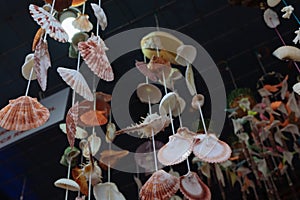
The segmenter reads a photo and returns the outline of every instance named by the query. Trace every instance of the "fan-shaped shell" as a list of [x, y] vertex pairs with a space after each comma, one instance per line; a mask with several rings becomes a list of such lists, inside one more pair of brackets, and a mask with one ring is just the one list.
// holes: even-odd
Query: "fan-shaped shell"
[[60, 75], [62, 78], [73, 90], [86, 99], [90, 101], [93, 101], [93, 94], [92, 94], [86, 81], [80, 72], [72, 69], [62, 68], [64, 67], [58, 67], [57, 70]]
[[78, 48], [83, 58], [90, 69], [100, 78], [106, 81], [111, 81], [114, 79], [114, 75], [112, 69], [112, 68], [107, 57], [106, 52], [105, 54], [106, 47], [103, 40], [99, 37], [93, 35], [85, 42], [79, 42], [78, 44]]
[[26, 55], [25, 61], [22, 67], [22, 74], [25, 79], [29, 80], [32, 69], [33, 71], [32, 73], [31, 80], [35, 80], [37, 78], [36, 75], [35, 71], [33, 69], [34, 67], [34, 55], [33, 53]]
[[192, 64], [194, 61], [196, 57], [197, 53], [197, 51], [195, 47], [191, 45], [182, 45], [177, 48], [177, 55], [175, 59], [177, 63], [183, 66], [187, 66], [188, 64]]
[[197, 157], [206, 162], [213, 163], [219, 163], [228, 160], [232, 152], [230, 147], [224, 142], [219, 140], [214, 134], [210, 134], [206, 135], [205, 134], [201, 134], [194, 137], [199, 140], [194, 144], [193, 152]]
[[70, 179], [62, 178], [60, 179], [56, 181], [55, 181], [54, 185], [57, 187], [64, 189], [67, 189], [71, 191], [79, 191], [80, 189], [79, 185], [74, 181]]
[[40, 86], [43, 91], [47, 90], [46, 89], [47, 83], [47, 71], [49, 67], [51, 67], [50, 55], [49, 54], [47, 41], [41, 40], [40, 40], [36, 47], [36, 49], [34, 53], [34, 68], [37, 79]]
[[28, 96], [22, 96], [18, 98], [13, 100], [9, 100], [9, 104], [0, 110], [0, 126], [8, 130], [24, 131], [27, 130], [35, 128], [41, 126], [49, 119], [50, 113], [48, 109], [38, 102], [36, 98], [32, 98]]
[[98, 126], [106, 124], [108, 121], [107, 117], [104, 115], [108, 113], [105, 111], [91, 110], [81, 115], [80, 118], [81, 122], [82, 122], [87, 126]]
[[74, 145], [76, 133], [76, 129], [78, 120], [78, 109], [79, 105], [77, 101], [69, 110], [66, 117], [66, 126], [67, 138], [70, 145], [72, 148]]
[[297, 83], [293, 85], [293, 91], [299, 95], [300, 95], [300, 83]]
[[141, 200], [167, 200], [175, 194], [179, 187], [179, 179], [169, 174], [163, 170], [159, 170], [152, 174], [152, 175], [148, 180], [143, 186], [140, 191], [139, 195]]
[[187, 175], [183, 176], [180, 177], [180, 190], [184, 195], [187, 199], [192, 200], [210, 200], [211, 198], [211, 193], [209, 189], [201, 180], [198, 175], [194, 172], [189, 172]]
[[94, 195], [96, 199], [97, 200], [125, 200], [125, 197], [119, 191], [115, 183], [109, 182], [105, 182], [107, 183], [100, 183], [94, 186], [93, 189]]
[[[75, 138], [79, 139], [83, 139], [87, 137], [88, 135], [87, 131], [77, 126], [76, 129], [76, 133]], [[62, 123], [64, 124], [60, 124], [59, 126], [61, 130], [65, 133], [66, 133], [66, 124]]]
[[193, 143], [193, 138], [187, 138], [178, 133], [176, 133], [176, 134], [169, 137], [169, 142], [162, 147], [158, 152], [157, 159], [163, 164], [168, 166], [177, 164], [182, 162], [188, 158], [192, 151], [194, 142]]
[[30, 13], [33, 18], [41, 27], [41, 28], [45, 29], [46, 33], [50, 35], [49, 36], [58, 41], [64, 43], [68, 41], [68, 35], [63, 28], [58, 20], [55, 19], [52, 15], [42, 8], [32, 4], [31, 3], [29, 7]]
[[86, 14], [79, 13], [77, 17], [72, 23], [73, 27], [79, 30], [84, 32], [88, 32], [92, 30], [93, 29], [93, 25], [89, 20], [89, 16]]
[[156, 77], [155, 73], [153, 73], [149, 68], [148, 70], [147, 63], [136, 61], [135, 65], [140, 72], [146, 77], [148, 77], [151, 81], [155, 82], [157, 81], [157, 77]]
[[265, 10], [263, 15], [264, 19], [265, 22], [268, 27], [272, 28], [276, 28], [280, 23], [278, 16], [276, 12], [269, 8]]
[[204, 104], [205, 99], [203, 95], [202, 94], [198, 94], [196, 95], [192, 98], [192, 102], [191, 104], [194, 109], [199, 110], [199, 104], [201, 108]]
[[99, 5], [92, 3], [91, 2], [91, 6], [97, 19], [97, 24], [98, 22], [101, 27], [102, 31], [104, 31], [107, 26], [107, 19], [106, 15], [104, 11]]
[[154, 85], [145, 83], [142, 83], [138, 85], [137, 90], [137, 95], [141, 102], [146, 103], [150, 102], [150, 103], [154, 104], [158, 103], [161, 99], [162, 98], [162, 94], [159, 88]]
[[273, 54], [274, 56], [281, 60], [292, 60], [298, 62], [300, 62], [300, 49], [296, 47], [292, 46], [282, 46], [278, 48], [273, 52]]

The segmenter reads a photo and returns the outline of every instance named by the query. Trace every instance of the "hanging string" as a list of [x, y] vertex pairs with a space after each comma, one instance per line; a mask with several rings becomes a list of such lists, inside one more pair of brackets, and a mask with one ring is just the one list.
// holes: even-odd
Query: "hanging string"
[[[294, 13], [293, 11], [292, 14], [295, 19], [300, 26], [300, 22], [298, 18]], [[281, 1], [283, 2], [285, 6], [288, 6], [287, 2], [284, 0]]]
[[167, 94], [166, 80], [165, 77], [164, 71], [162, 71], [163, 79], [164, 86], [165, 94]]
[[33, 66], [30, 72], [29, 80], [28, 81], [26, 90], [25, 95], [26, 97], [28, 94], [30, 85], [33, 73], [33, 69], [34, 71]]
[[204, 131], [207, 136], [208, 134], [205, 123], [202, 111], [200, 103], [198, 101], [198, 107], [201, 119]]
[[89, 180], [88, 191], [89, 189], [88, 194], [88, 200], [92, 199], [91, 198], [91, 177], [92, 173], [90, 173], [89, 176]]
[[[96, 33], [97, 38], [99, 35], [99, 27], [100, 23], [99, 25], [99, 20], [97, 20]], [[101, 7], [101, 0], [99, 0], [98, 3], [99, 7]]]
[[257, 52], [255, 52], [256, 57], [260, 67], [263, 72], [264, 76], [265, 75], [267, 74], [263, 64], [261, 60], [261, 54]]
[[170, 105], [169, 106], [169, 115], [171, 123], [172, 132], [173, 136], [175, 134], [175, 130], [174, 126], [173, 121], [172, 113]]
[[[68, 165], [67, 179], [71, 178], [70, 177], [71, 164], [71, 160], [73, 159], [67, 159]], [[68, 200], [68, 189], [66, 189], [65, 198], [65, 200]]]
[[20, 200], [23, 200], [24, 199], [24, 195], [26, 183], [26, 177], [24, 177], [23, 182], [22, 189], [20, 197]]
[[82, 12], [82, 14], [85, 14], [86, 5], [86, 1], [83, 5]]
[[[154, 132], [153, 128], [151, 129], [152, 133], [151, 131], [152, 137], [151, 135], [152, 140], [153, 152], [154, 156], [155, 170], [158, 171], [158, 166], [157, 162], [156, 149], [155, 143]], [[150, 100], [150, 97], [148, 96], [149, 113], [151, 116], [152, 112]]]
[[[55, 2], [57, 0], [53, 0], [50, 12], [51, 16], [53, 14]], [[47, 33], [45, 33], [44, 37], [43, 41], [44, 40], [45, 43], [47, 37]]]
[[[108, 161], [108, 182], [111, 182], [111, 167], [110, 158]], [[109, 143], [109, 152], [111, 152], [111, 143]]]
[[226, 68], [225, 67], [226, 71], [228, 71], [229, 74], [232, 82], [234, 86], [235, 90], [236, 89], [238, 88], [233, 75], [232, 72], [229, 67], [227, 62], [225, 60]]
[[[147, 63], [147, 59], [145, 55], [143, 56], [144, 58], [144, 63], [146, 64]], [[148, 85], [149, 81], [147, 75], [146, 78], [146, 82]]]

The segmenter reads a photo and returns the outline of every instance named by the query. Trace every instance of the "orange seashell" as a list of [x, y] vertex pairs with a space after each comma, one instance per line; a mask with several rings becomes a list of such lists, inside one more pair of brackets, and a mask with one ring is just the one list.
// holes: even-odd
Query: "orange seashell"
[[32, 51], [35, 51], [36, 47], [38, 43], [45, 33], [45, 30], [41, 28], [39, 28], [34, 37], [32, 45]]
[[[60, 12], [67, 8], [68, 8], [72, 5], [73, 7], [73, 5], [72, 1], [74, 0], [56, 0], [55, 2], [54, 9]], [[52, 5], [53, 0], [44, 0], [45, 2], [50, 4]]]
[[212, 134], [204, 135], [206, 134], [201, 134], [194, 137], [199, 140], [195, 143], [193, 150], [194, 153], [197, 157], [206, 162], [213, 163], [219, 163], [228, 160], [231, 155], [231, 148], [224, 142], [219, 140], [215, 135], [216, 134]]
[[89, 16], [86, 14], [79, 13], [77, 17], [72, 23], [72, 24], [74, 27], [75, 28], [81, 30], [79, 31], [87, 32], [91, 31], [93, 29], [93, 25], [89, 20]]
[[175, 194], [179, 188], [179, 179], [176, 177], [171, 175], [163, 170], [159, 170], [152, 174], [152, 175], [148, 180], [143, 186], [140, 191], [139, 195], [141, 200], [167, 200]]
[[0, 110], [0, 126], [8, 130], [24, 131], [27, 130], [35, 128], [41, 126], [49, 119], [50, 113], [48, 109], [38, 102], [36, 98], [32, 98], [28, 96], [22, 96], [18, 98], [13, 100], [9, 100], [9, 104]]
[[106, 124], [108, 121], [107, 117], [104, 115], [108, 112], [104, 111], [95, 110], [91, 110], [85, 113], [80, 116], [80, 119], [85, 125], [90, 126], [100, 126]]
[[84, 176], [81, 169], [77, 167], [76, 167], [72, 169], [72, 176], [75, 181], [80, 187], [80, 192], [85, 195], [87, 196], [88, 194], [88, 186], [86, 177]]
[[281, 101], [276, 101], [271, 103], [271, 107], [273, 110], [277, 110], [280, 106], [282, 103]]
[[79, 105], [77, 101], [69, 110], [66, 117], [66, 122], [67, 138], [70, 145], [72, 148], [74, 145], [76, 133], [76, 129], [78, 120], [78, 109]]
[[192, 200], [210, 200], [211, 198], [211, 194], [210, 189], [206, 186], [208, 185], [204, 184], [197, 174], [194, 172], [189, 172], [188, 174], [180, 177], [180, 190], [184, 195], [187, 199]]
[[110, 165], [112, 167], [114, 167], [117, 161], [125, 156], [128, 155], [129, 151], [125, 150], [118, 151], [112, 150], [104, 150], [104, 151], [100, 153], [100, 162], [105, 165], [107, 166]]
[[84, 4], [87, 0], [73, 0], [72, 3], [72, 7], [76, 7]]

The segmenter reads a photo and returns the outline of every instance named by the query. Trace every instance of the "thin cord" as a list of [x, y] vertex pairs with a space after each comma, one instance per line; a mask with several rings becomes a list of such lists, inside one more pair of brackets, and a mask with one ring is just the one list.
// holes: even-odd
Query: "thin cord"
[[[99, 25], [99, 20], [97, 20], [96, 34], [96, 36], [99, 36], [99, 27], [100, 23]], [[98, 3], [99, 7], [101, 7], [101, 0], [99, 0]]]
[[[76, 67], [77, 71], [78, 72], [79, 72], [80, 60], [80, 52], [78, 52], [77, 65], [77, 69]], [[72, 107], [75, 103], [75, 100], [76, 94], [75, 90], [73, 90], [72, 99]]]
[[88, 194], [88, 200], [92, 199], [91, 198], [91, 174], [93, 173], [90, 172], [89, 176], [89, 180], [88, 191], [89, 189]]
[[[108, 161], [108, 182], [111, 182], [111, 165], [110, 167], [111, 163], [110, 165], [110, 158]], [[109, 152], [111, 152], [111, 143], [109, 143]]]
[[33, 69], [34, 71], [33, 67], [32, 67], [29, 78], [26, 90], [25, 95], [26, 97], [28, 94], [29, 90], [32, 77], [33, 73]]
[[[67, 160], [68, 164], [68, 170], [67, 177], [69, 180], [70, 176], [71, 162], [72, 159], [68, 160], [70, 159]], [[68, 200], [68, 189], [66, 189], [65, 198], [65, 200]]]
[[[54, 7], [55, 3], [56, 0], [53, 0], [50, 12], [51, 16], [53, 12], [54, 11]], [[47, 35], [47, 33], [45, 33], [44, 38], [43, 40], [46, 41]]]
[[237, 89], [238, 88], [233, 75], [232, 72], [228, 66], [227, 61], [226, 63], [226, 68], [225, 68], [229, 73], [230, 77], [235, 89]]
[[24, 195], [26, 183], [26, 177], [24, 177], [23, 182], [22, 189], [20, 197], [20, 200], [23, 200], [24, 199]]
[[172, 131], [173, 136], [175, 134], [175, 130], [173, 122], [173, 118], [172, 120], [173, 116], [172, 118], [172, 112], [169, 104], [169, 115], [171, 123]]
[[163, 78], [164, 86], [165, 94], [167, 94], [166, 80], [165, 77], [164, 71], [162, 71]]
[[[154, 158], [155, 166], [155, 170], [158, 171], [157, 159], [156, 154], [155, 140], [154, 136], [154, 132], [153, 128], [151, 128], [152, 134], [152, 142], [153, 150]], [[152, 114], [151, 105], [150, 101], [148, 100], [149, 108], [149, 112], [150, 116]], [[149, 95], [148, 98], [149, 100]]]
[[86, 5], [86, 1], [83, 5], [82, 12], [82, 14], [85, 14]]
[[200, 103], [198, 101], [198, 107], [201, 119], [204, 131], [207, 136], [208, 134], [204, 120], [204, 119], [201, 107]]

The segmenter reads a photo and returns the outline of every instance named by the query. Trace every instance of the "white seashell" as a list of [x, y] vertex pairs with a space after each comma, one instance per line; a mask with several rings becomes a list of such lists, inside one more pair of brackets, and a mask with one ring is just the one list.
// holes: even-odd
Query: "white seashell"
[[187, 87], [191, 95], [193, 96], [197, 94], [195, 83], [193, 70], [191, 65], [187, 65], [187, 67], [185, 73], [185, 78]]
[[215, 135], [216, 134], [212, 134], [204, 135], [206, 134], [201, 134], [196, 136], [195, 135], [195, 139], [199, 139], [199, 141], [194, 144], [193, 152], [197, 157], [206, 162], [213, 163], [219, 163], [228, 160], [232, 152], [230, 147], [224, 142], [219, 140]]
[[292, 46], [282, 46], [278, 48], [273, 52], [273, 54], [274, 56], [281, 60], [292, 60], [298, 62], [300, 62], [300, 49], [296, 47]]
[[293, 85], [293, 91], [299, 95], [300, 95], [300, 83], [297, 83]]
[[293, 13], [294, 9], [291, 5], [287, 6], [286, 6], [281, 9], [281, 12], [285, 12], [284, 13], [282, 16], [282, 18], [290, 19], [291, 14]]
[[204, 184], [197, 174], [194, 172], [189, 172], [188, 174], [180, 177], [180, 190], [184, 195], [187, 199], [192, 200], [210, 200], [211, 198], [211, 194], [210, 189], [206, 186], [208, 185]]
[[158, 152], [157, 159], [163, 164], [168, 166], [178, 164], [186, 160], [191, 153], [193, 148], [193, 144], [194, 144], [193, 138], [187, 138], [178, 133], [176, 133], [176, 134], [169, 137], [169, 142], [162, 147]]
[[47, 71], [50, 66], [51, 68], [50, 54], [49, 56], [48, 47], [47, 41], [41, 40], [40, 40], [37, 45], [34, 54], [34, 68], [37, 79], [40, 86], [43, 91], [47, 90], [46, 89], [47, 83]]
[[[92, 135], [88, 137], [88, 141], [90, 145], [91, 149], [91, 153], [94, 157], [99, 150], [101, 146], [101, 138], [97, 136], [95, 135], [97, 134], [92, 134]], [[84, 147], [83, 152], [83, 156], [87, 158], [89, 158], [90, 154], [89, 147], [88, 148], [88, 143], [86, 143], [86, 145]]]
[[120, 193], [115, 183], [111, 182], [107, 182], [105, 183], [100, 183], [94, 186], [93, 188], [93, 192], [96, 199], [97, 200], [125, 200], [125, 198], [122, 193]]
[[106, 81], [112, 81], [114, 78], [114, 76], [111, 65], [110, 65], [109, 61], [105, 52], [107, 49], [103, 40], [99, 37], [93, 35], [85, 42], [79, 42], [78, 44], [78, 48], [80, 52], [82, 57], [88, 66], [94, 73], [96, 75], [100, 78]]
[[[87, 131], [77, 126], [76, 129], [76, 131], [75, 138], [79, 139], [83, 139], [87, 137], [88, 135]], [[59, 125], [60, 129], [65, 133], [66, 133], [66, 125], [67, 124], [63, 123]]]
[[274, 7], [280, 3], [282, 1], [280, 0], [267, 0], [267, 3], [269, 7]]
[[205, 99], [203, 95], [202, 94], [198, 94], [194, 96], [192, 100], [192, 103], [191, 104], [194, 109], [199, 110], [199, 104], [201, 108], [204, 104]]
[[58, 20], [55, 19], [52, 15], [42, 8], [32, 4], [31, 3], [29, 7], [30, 13], [33, 18], [41, 27], [41, 28], [45, 29], [46, 33], [50, 35], [49, 36], [58, 41], [64, 43], [68, 41], [68, 35], [63, 28]]
[[70, 145], [72, 148], [74, 145], [76, 133], [76, 129], [78, 121], [78, 115], [79, 105], [77, 101], [68, 111], [67, 115], [66, 116], [66, 126], [67, 138]]
[[176, 117], [183, 112], [184, 109], [186, 104], [183, 98], [182, 98], [175, 92], [170, 92], [166, 94], [162, 99], [159, 106], [159, 111], [160, 115], [164, 116], [165, 115], [169, 115], [171, 109], [171, 112], [172, 116]]
[[107, 18], [105, 13], [103, 9], [98, 5], [94, 3], [91, 3], [91, 6], [97, 19], [97, 23], [99, 23], [101, 27], [102, 31], [104, 31], [106, 29], [107, 25]]
[[106, 142], [108, 143], [112, 143], [116, 136], [116, 127], [114, 123], [109, 122], [106, 127]]
[[93, 94], [92, 94], [86, 81], [80, 72], [72, 69], [62, 68], [64, 67], [58, 67], [57, 70], [60, 75], [67, 84], [80, 95], [86, 99], [90, 101], [93, 101]]
[[28, 96], [22, 96], [18, 98], [13, 100], [9, 100], [9, 104], [0, 110], [0, 126], [4, 128], [5, 129], [10, 130], [23, 131], [35, 128], [41, 126], [49, 119], [50, 113], [48, 109], [38, 102], [36, 98], [32, 98]]
[[154, 85], [145, 83], [142, 83], [138, 85], [137, 90], [137, 95], [141, 102], [146, 103], [151, 102], [149, 103], [154, 104], [158, 103], [161, 99], [162, 98], [162, 94], [159, 88]]
[[78, 191], [80, 190], [80, 186], [74, 181], [70, 179], [62, 178], [60, 179], [56, 181], [55, 181], [54, 185], [57, 187], [68, 190], [73, 191]]
[[[30, 75], [32, 68], [33, 70], [34, 64], [34, 55], [35, 54], [31, 53], [26, 56], [25, 61], [22, 67], [22, 73], [23, 77], [27, 80], [29, 80]], [[33, 80], [37, 79], [35, 71], [33, 71], [32, 75], [31, 80]]]
[[175, 61], [179, 64], [183, 66], [187, 66], [188, 64], [192, 64], [194, 61], [196, 57], [197, 53], [197, 51], [195, 47], [191, 45], [182, 45], [177, 48], [177, 55], [175, 59]]
[[169, 174], [163, 170], [159, 170], [159, 171], [154, 172], [150, 178], [148, 180], [143, 186], [140, 191], [139, 195], [141, 200], [167, 200], [175, 194], [179, 187], [179, 179]]
[[293, 40], [294, 44], [297, 44], [300, 40], [300, 28], [294, 32], [296, 35], [296, 36]]
[[92, 30], [93, 29], [93, 25], [89, 20], [89, 16], [86, 14], [79, 13], [77, 17], [72, 23], [73, 27], [79, 30], [84, 32], [88, 32]]
[[269, 8], [265, 10], [264, 13], [263, 18], [264, 16], [264, 20], [267, 26], [271, 28], [276, 28], [280, 23], [279, 18], [276, 12]]

